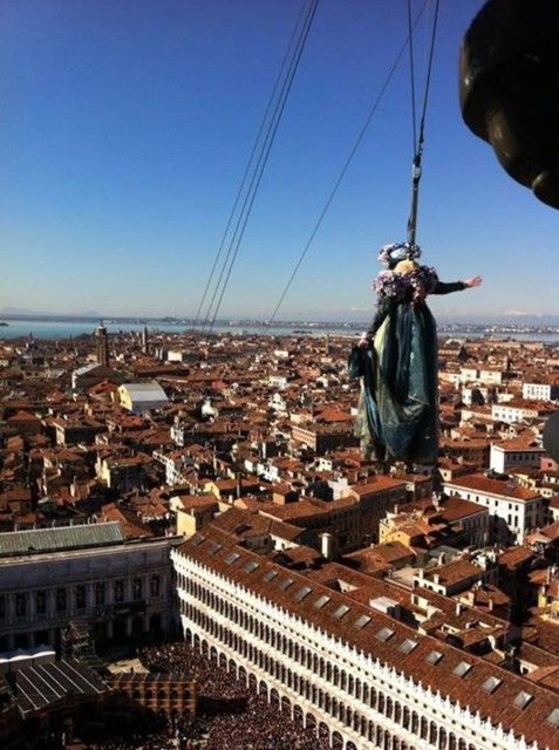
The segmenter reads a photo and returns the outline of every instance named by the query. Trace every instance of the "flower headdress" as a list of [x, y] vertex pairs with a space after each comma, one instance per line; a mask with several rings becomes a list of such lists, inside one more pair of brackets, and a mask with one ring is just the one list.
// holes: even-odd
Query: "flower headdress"
[[[438, 281], [438, 277], [435, 269], [420, 265], [412, 261], [421, 254], [420, 247], [394, 243], [395, 244], [383, 246], [379, 259], [388, 264], [389, 268], [380, 272], [372, 283], [372, 287], [377, 293], [380, 299], [388, 297], [400, 302], [406, 302], [416, 305], [424, 301], [427, 295], [433, 291]], [[401, 269], [402, 265], [406, 265], [406, 269]]]
[[406, 242], [407, 243], [392, 243], [382, 246], [378, 259], [381, 262], [393, 265], [397, 264], [400, 260], [414, 260], [421, 256], [421, 249], [417, 245]]

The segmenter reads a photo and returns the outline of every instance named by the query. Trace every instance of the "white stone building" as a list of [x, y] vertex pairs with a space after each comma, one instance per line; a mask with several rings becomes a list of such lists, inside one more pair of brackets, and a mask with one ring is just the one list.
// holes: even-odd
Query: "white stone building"
[[329, 736], [331, 744], [349, 750], [531, 750], [559, 747], [559, 696], [537, 684], [422, 631], [398, 619], [398, 606], [389, 614], [363, 599], [323, 584], [296, 571], [286, 569], [243, 548], [233, 545], [215, 531], [196, 535], [171, 552], [177, 579], [180, 614], [186, 639], [257, 690], [293, 718]]
[[510, 424], [525, 421], [533, 420], [545, 417], [549, 411], [541, 405], [519, 399], [511, 401], [507, 403], [494, 403], [491, 407], [491, 417], [493, 421], [500, 421]]
[[271, 387], [276, 388], [280, 390], [287, 388], [288, 380], [287, 376], [281, 375], [273, 374], [268, 376], [268, 383]]
[[268, 408], [272, 410], [278, 414], [285, 415], [287, 414], [287, 403], [285, 399], [281, 396], [279, 392], [275, 392], [269, 397], [268, 402]]
[[492, 443], [490, 447], [490, 469], [499, 473], [507, 473], [515, 469], [523, 467], [528, 467], [539, 468], [542, 457], [546, 455], [546, 452], [538, 440], [535, 435], [533, 441], [519, 440], [510, 440], [497, 443]]
[[536, 400], [549, 402], [559, 400], [559, 383], [556, 377], [552, 378], [545, 378], [538, 382], [524, 382], [522, 388], [522, 397], [527, 400]]
[[501, 385], [504, 380], [504, 372], [500, 369], [494, 369], [484, 368], [479, 370], [479, 382], [483, 384], [490, 385]]
[[120, 405], [129, 411], [135, 414], [140, 414], [148, 412], [155, 409], [159, 409], [167, 404], [169, 400], [163, 389], [158, 383], [154, 382], [128, 383], [124, 383], [120, 385], [117, 392]]
[[546, 503], [541, 493], [521, 487], [513, 479], [492, 477], [485, 474], [478, 473], [458, 477], [453, 480], [444, 482], [443, 487], [444, 492], [449, 495], [456, 495], [486, 507], [493, 518], [493, 541], [508, 541], [506, 529], [517, 543], [522, 543], [527, 532], [545, 524]]
[[152, 454], [154, 459], [160, 463], [165, 467], [165, 483], [171, 486], [187, 483], [187, 474], [191, 471], [191, 467], [182, 449], [166, 452], [154, 450]]

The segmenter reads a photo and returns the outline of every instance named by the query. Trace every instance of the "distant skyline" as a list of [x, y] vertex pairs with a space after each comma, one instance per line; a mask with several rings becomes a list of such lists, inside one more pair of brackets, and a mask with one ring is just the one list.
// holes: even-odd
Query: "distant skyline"
[[[12, 324], [28, 321], [47, 321], [72, 323], [83, 321], [96, 325], [100, 322], [106, 323], [118, 321], [136, 322], [141, 321], [152, 323], [160, 321], [194, 322], [195, 316], [124, 314], [105, 315], [100, 311], [90, 310], [62, 313], [53, 313], [14, 308], [2, 308], [0, 312], [0, 321], [8, 321]], [[500, 327], [514, 329], [538, 329], [548, 328], [559, 331], [559, 315], [488, 315], [484, 316], [463, 314], [465, 315], [448, 316], [443, 313], [438, 316], [440, 324], [445, 327]], [[297, 325], [314, 324], [345, 325], [369, 325], [369, 315], [361, 317], [349, 314], [345, 317], [332, 318], [315, 315], [291, 318], [285, 315], [274, 320], [272, 324], [281, 327], [282, 323]], [[233, 323], [252, 324], [270, 324], [267, 319], [254, 316], [230, 316], [220, 315], [216, 321], [216, 325], [225, 325]], [[199, 319], [197, 324], [203, 329], [210, 329], [209, 323]]]
[[[60, 316], [98, 310], [103, 316], [194, 317], [280, 65], [303, 2], [297, 0], [6, 0], [0, 6], [3, 116], [0, 125], [3, 272], [0, 287], [0, 313], [11, 307]], [[385, 0], [375, 3], [321, 0], [220, 309], [218, 318], [266, 319], [273, 312], [407, 34], [407, 0]], [[458, 51], [464, 33], [483, 2], [476, 0], [442, 1], [427, 120], [417, 239], [424, 251], [423, 262], [436, 266], [443, 281], [481, 274], [483, 287], [429, 300], [434, 313], [442, 319], [532, 320], [559, 316], [558, 277], [554, 265], [558, 215], [504, 173], [489, 146], [475, 137], [462, 122], [458, 101]], [[409, 58], [405, 54], [278, 313], [278, 320], [367, 320], [374, 312], [375, 296], [369, 285], [380, 268], [377, 257], [381, 244], [405, 239], [410, 200], [412, 145]], [[422, 96], [431, 10], [421, 20], [414, 38], [418, 99]], [[413, 0], [414, 15], [423, 3]]]

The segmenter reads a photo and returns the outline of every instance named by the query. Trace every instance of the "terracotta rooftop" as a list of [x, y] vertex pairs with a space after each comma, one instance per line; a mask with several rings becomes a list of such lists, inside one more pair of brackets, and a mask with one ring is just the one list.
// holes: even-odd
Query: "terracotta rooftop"
[[[458, 702], [495, 723], [500, 723], [529, 742], [537, 741], [542, 747], [559, 748], [559, 728], [547, 719], [559, 706], [559, 696], [552, 691], [431, 636], [420, 634], [417, 630], [390, 616], [320, 583], [316, 579], [293, 570], [287, 570], [231, 543], [227, 536], [196, 534], [179, 548], [178, 552], [198, 560], [220, 575], [231, 579], [249, 591], [307, 621], [411, 678], [445, 695], [454, 703]], [[525, 711], [519, 697], [526, 693], [531, 710]]]
[[528, 501], [540, 497], [540, 493], [530, 490], [506, 480], [497, 479], [489, 477], [484, 474], [477, 473], [456, 478], [446, 484], [450, 486], [454, 486], [479, 492], [494, 495], [513, 498], [520, 501]]

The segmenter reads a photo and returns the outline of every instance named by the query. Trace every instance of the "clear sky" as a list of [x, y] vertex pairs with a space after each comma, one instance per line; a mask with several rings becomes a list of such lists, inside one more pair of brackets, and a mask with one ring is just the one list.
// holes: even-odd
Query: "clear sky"
[[[2, 274], [0, 280], [0, 314], [11, 307], [45, 313], [100, 313], [104, 315], [195, 315], [253, 144], [304, 0], [4, 0], [0, 5], [1, 115], [0, 124]], [[220, 317], [266, 318], [271, 314], [313, 230], [407, 34], [407, 0], [321, 0], [220, 308]], [[435, 266], [446, 282], [480, 273], [484, 286], [431, 301], [432, 310], [441, 317], [559, 315], [556, 249], [558, 214], [505, 174], [489, 146], [467, 130], [459, 111], [457, 59], [461, 37], [483, 3], [479, 0], [442, 0], [427, 118], [417, 240], [423, 249], [423, 262]], [[369, 285], [380, 268], [377, 259], [381, 244], [406, 239], [413, 151], [410, 64], [405, 54], [278, 313], [277, 319], [368, 320], [376, 302]], [[423, 95], [431, 17], [430, 12], [419, 24], [414, 40], [417, 95]], [[421, 0], [413, 0], [412, 9], [417, 14]]]

